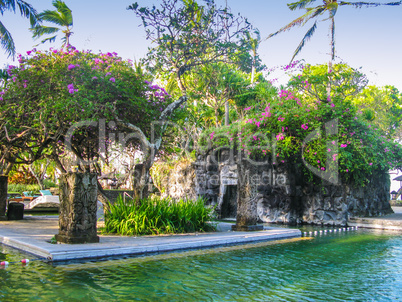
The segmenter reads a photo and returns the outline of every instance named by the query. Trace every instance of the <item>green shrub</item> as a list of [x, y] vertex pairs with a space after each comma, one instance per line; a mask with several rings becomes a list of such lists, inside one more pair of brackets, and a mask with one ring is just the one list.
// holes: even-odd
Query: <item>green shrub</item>
[[44, 178], [43, 183], [46, 189], [48, 189], [52, 187], [58, 187], [58, 185], [54, 182], [50, 180], [46, 179], [45, 180]]
[[8, 192], [18, 193], [21, 194], [28, 191], [30, 192], [37, 193], [39, 194], [40, 186], [36, 184], [29, 184], [10, 184], [9, 182], [8, 187]]
[[148, 235], [165, 234], [212, 231], [216, 228], [208, 223], [213, 217], [214, 209], [205, 206], [204, 200], [200, 198], [195, 201], [185, 200], [175, 201], [169, 198], [153, 197], [141, 200], [126, 199], [125, 202], [121, 196], [110, 207], [110, 212], [105, 214], [105, 233], [115, 233], [123, 235]]

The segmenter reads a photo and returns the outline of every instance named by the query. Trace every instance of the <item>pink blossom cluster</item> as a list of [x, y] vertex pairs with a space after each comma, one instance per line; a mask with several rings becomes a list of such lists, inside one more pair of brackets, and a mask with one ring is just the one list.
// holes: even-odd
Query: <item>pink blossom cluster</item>
[[69, 84], [67, 87], [69, 91], [70, 94], [73, 94], [79, 90], [77, 89], [75, 89], [73, 84]]

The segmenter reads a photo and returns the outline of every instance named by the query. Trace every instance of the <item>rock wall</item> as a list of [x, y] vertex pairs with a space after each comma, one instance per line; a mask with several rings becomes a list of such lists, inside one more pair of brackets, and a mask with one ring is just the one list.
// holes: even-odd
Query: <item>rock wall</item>
[[198, 196], [203, 196], [209, 205], [216, 206], [216, 210], [220, 218], [235, 218], [237, 214], [238, 176], [238, 166], [234, 160], [234, 156], [229, 151], [219, 152], [219, 156], [214, 156], [213, 154], [205, 156], [199, 155], [196, 162], [193, 164], [195, 167], [195, 191]]
[[[164, 197], [170, 196], [174, 199], [196, 199], [198, 195], [197, 196], [196, 189], [196, 179], [195, 168], [194, 164], [186, 161], [177, 163], [174, 167], [157, 180], [158, 182], [158, 186], [161, 191], [161, 196]], [[156, 182], [156, 178], [154, 181]]]
[[[381, 216], [392, 212], [389, 201], [389, 176], [385, 173], [372, 178], [370, 182], [364, 187], [355, 187], [351, 184], [332, 185], [318, 178], [312, 183], [305, 180], [297, 164], [287, 164], [257, 163], [246, 159], [238, 160], [230, 150], [220, 152], [210, 152], [204, 156], [200, 155], [195, 164], [196, 181], [195, 185], [197, 194], [205, 197], [209, 204], [215, 205], [219, 214], [224, 218], [225, 209], [236, 197], [237, 207], [235, 214], [238, 225], [251, 225], [261, 222], [292, 224], [347, 225], [348, 217]], [[233, 186], [236, 186], [237, 194], [228, 194]]]

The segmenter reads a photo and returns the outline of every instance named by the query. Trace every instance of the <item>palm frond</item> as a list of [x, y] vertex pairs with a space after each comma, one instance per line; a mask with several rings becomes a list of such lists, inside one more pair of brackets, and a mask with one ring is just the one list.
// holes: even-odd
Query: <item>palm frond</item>
[[34, 46], [39, 46], [37, 45], [41, 44], [48, 42], [51, 42], [49, 43], [55, 42], [57, 36], [56, 35], [51, 37], [50, 37], [43, 40], [38, 44]]
[[8, 53], [8, 57], [12, 56], [13, 58], [15, 55], [15, 45], [12, 37], [10, 33], [3, 24], [4, 23], [0, 22], [0, 43], [2, 48], [5, 49], [6, 53], [7, 55]]
[[52, 4], [61, 15], [64, 21], [68, 26], [72, 26], [73, 25], [73, 21], [72, 12], [68, 6], [62, 1], [58, 0], [56, 0], [52, 2]]
[[302, 0], [292, 3], [288, 3], [287, 5], [289, 9], [293, 11], [297, 9], [303, 9], [308, 5], [316, 1], [317, 0]]
[[402, 4], [402, 1], [394, 2], [383, 3], [367, 2], [353, 2], [339, 1], [338, 4], [342, 6], [346, 5], [353, 6], [357, 8], [362, 8], [363, 6], [367, 7], [371, 7], [386, 6], [397, 6]]
[[325, 7], [321, 6], [316, 7], [316, 8], [308, 10], [305, 14], [298, 18], [294, 20], [274, 33], [270, 34], [266, 39], [266, 40], [280, 33], [287, 31], [296, 26], [302, 26], [306, 24], [311, 19], [316, 17], [321, 14], [325, 11]]
[[69, 24], [66, 24], [64, 19], [63, 18], [57, 11], [46, 10], [39, 14], [39, 17], [40, 21], [45, 21], [53, 23], [60, 26], [66, 26]]
[[54, 27], [50, 27], [40, 25], [30, 29], [33, 33], [33, 38], [37, 38], [43, 35], [48, 34], [52, 34], [57, 32], [61, 29]]
[[19, 9], [22, 16], [30, 19], [31, 26], [35, 26], [39, 22], [38, 18], [38, 14], [36, 10], [32, 7], [32, 5], [26, 2], [21, 0], [18, 0], [16, 1]]
[[305, 35], [295, 51], [293, 56], [291, 60], [292, 63], [294, 59], [297, 55], [298, 55], [304, 46], [307, 41], [310, 40], [315, 31], [317, 27], [317, 21], [315, 21], [315, 22], [311, 28], [307, 31], [306, 35]]

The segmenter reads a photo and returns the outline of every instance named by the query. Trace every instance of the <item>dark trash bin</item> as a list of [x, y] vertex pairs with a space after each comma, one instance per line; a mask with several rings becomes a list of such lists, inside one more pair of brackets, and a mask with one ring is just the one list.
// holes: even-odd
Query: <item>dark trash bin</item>
[[7, 214], [8, 220], [22, 220], [23, 218], [24, 208], [24, 204], [22, 203], [11, 203], [8, 205], [8, 209]]

